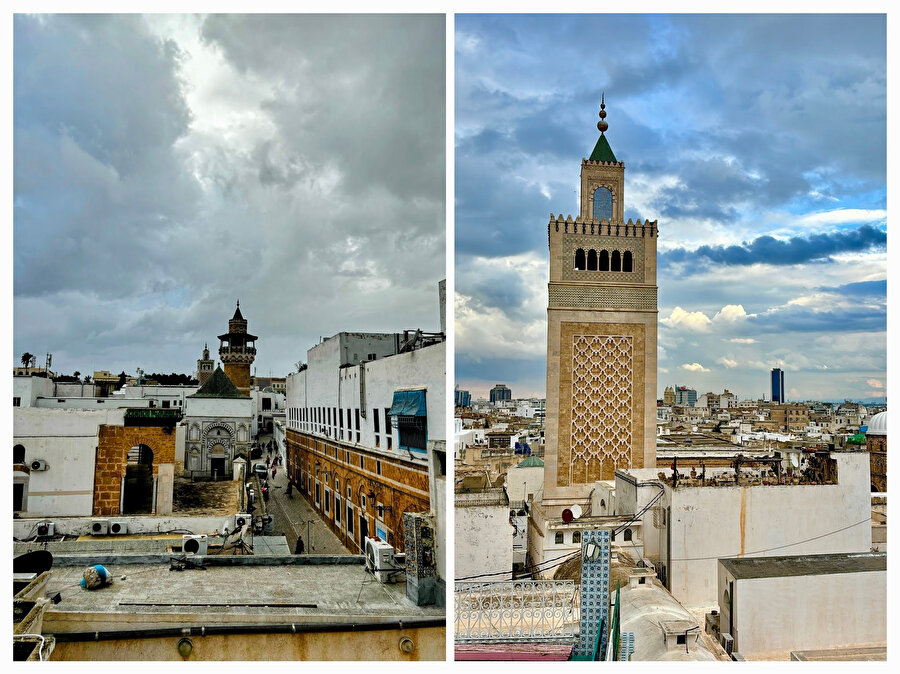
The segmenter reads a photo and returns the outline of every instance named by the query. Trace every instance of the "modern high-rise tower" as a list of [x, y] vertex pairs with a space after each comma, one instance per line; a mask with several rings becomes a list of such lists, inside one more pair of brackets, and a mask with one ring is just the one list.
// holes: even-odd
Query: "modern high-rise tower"
[[782, 404], [785, 402], [784, 387], [784, 372], [779, 368], [773, 368], [771, 372], [771, 401], [774, 403], [778, 403]]
[[581, 212], [576, 218], [551, 215], [548, 230], [550, 261], [548, 320], [546, 445], [543, 506], [548, 517], [559, 517], [555, 509], [586, 501], [595, 481], [613, 479], [616, 468], [655, 466], [657, 367], [657, 221], [624, 221], [624, 163], [617, 160], [604, 134], [607, 129], [605, 102], [601, 103], [599, 128], [600, 136], [589, 159], [581, 160]]
[[220, 340], [219, 356], [226, 375], [242, 394], [249, 396], [250, 388], [250, 367], [254, 360], [256, 354], [255, 341], [257, 337], [247, 332], [248, 321], [242, 316], [238, 300], [236, 310], [233, 317], [229, 321], [227, 333], [217, 336]]

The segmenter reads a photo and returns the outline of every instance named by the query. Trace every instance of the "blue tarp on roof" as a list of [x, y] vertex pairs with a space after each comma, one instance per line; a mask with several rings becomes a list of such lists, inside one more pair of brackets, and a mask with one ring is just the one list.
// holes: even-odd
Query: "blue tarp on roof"
[[394, 391], [392, 406], [388, 413], [389, 415], [408, 416], [427, 416], [426, 409], [425, 390], [416, 390], [412, 391]]

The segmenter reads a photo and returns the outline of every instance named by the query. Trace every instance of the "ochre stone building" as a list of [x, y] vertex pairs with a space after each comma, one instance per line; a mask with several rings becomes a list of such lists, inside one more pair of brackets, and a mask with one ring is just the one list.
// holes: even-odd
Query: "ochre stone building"
[[175, 450], [175, 424], [182, 418], [179, 410], [128, 409], [125, 416], [125, 425], [100, 425], [98, 431], [98, 441], [95, 468], [93, 503], [93, 515], [100, 516], [135, 513], [149, 513], [166, 514], [172, 511]]
[[600, 136], [589, 159], [581, 160], [581, 212], [576, 218], [551, 215], [548, 230], [550, 258], [547, 365], [547, 400], [544, 505], [551, 508], [586, 499], [594, 481], [612, 479], [617, 468], [654, 466], [657, 370], [657, 221], [624, 221], [624, 163], [617, 160], [606, 138], [605, 104], [601, 104]]

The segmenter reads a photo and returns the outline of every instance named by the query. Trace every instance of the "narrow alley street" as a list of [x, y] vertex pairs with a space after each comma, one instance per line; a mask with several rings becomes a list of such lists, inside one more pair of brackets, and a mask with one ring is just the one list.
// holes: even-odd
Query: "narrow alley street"
[[[274, 531], [285, 535], [291, 550], [295, 550], [296, 543], [298, 536], [302, 536], [305, 546], [305, 554], [351, 554], [331, 531], [320, 516], [306, 500], [295, 485], [290, 496], [286, 494], [288, 481], [286, 468], [283, 462], [276, 470], [275, 478], [271, 478], [271, 467], [269, 471], [270, 499], [268, 503], [269, 511], [274, 517]], [[260, 445], [265, 448], [272, 436], [268, 434], [260, 434], [259, 439]], [[261, 459], [254, 460], [254, 464], [265, 464], [266, 456], [275, 457], [275, 450], [268, 456], [264, 448]]]

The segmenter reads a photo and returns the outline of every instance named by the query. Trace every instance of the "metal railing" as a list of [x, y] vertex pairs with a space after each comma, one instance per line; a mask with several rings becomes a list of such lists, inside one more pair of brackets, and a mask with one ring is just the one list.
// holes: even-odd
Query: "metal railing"
[[455, 639], [457, 643], [478, 642], [503, 642], [532, 641], [573, 642], [579, 617], [578, 594], [573, 580], [523, 580], [491, 582], [455, 582]]

